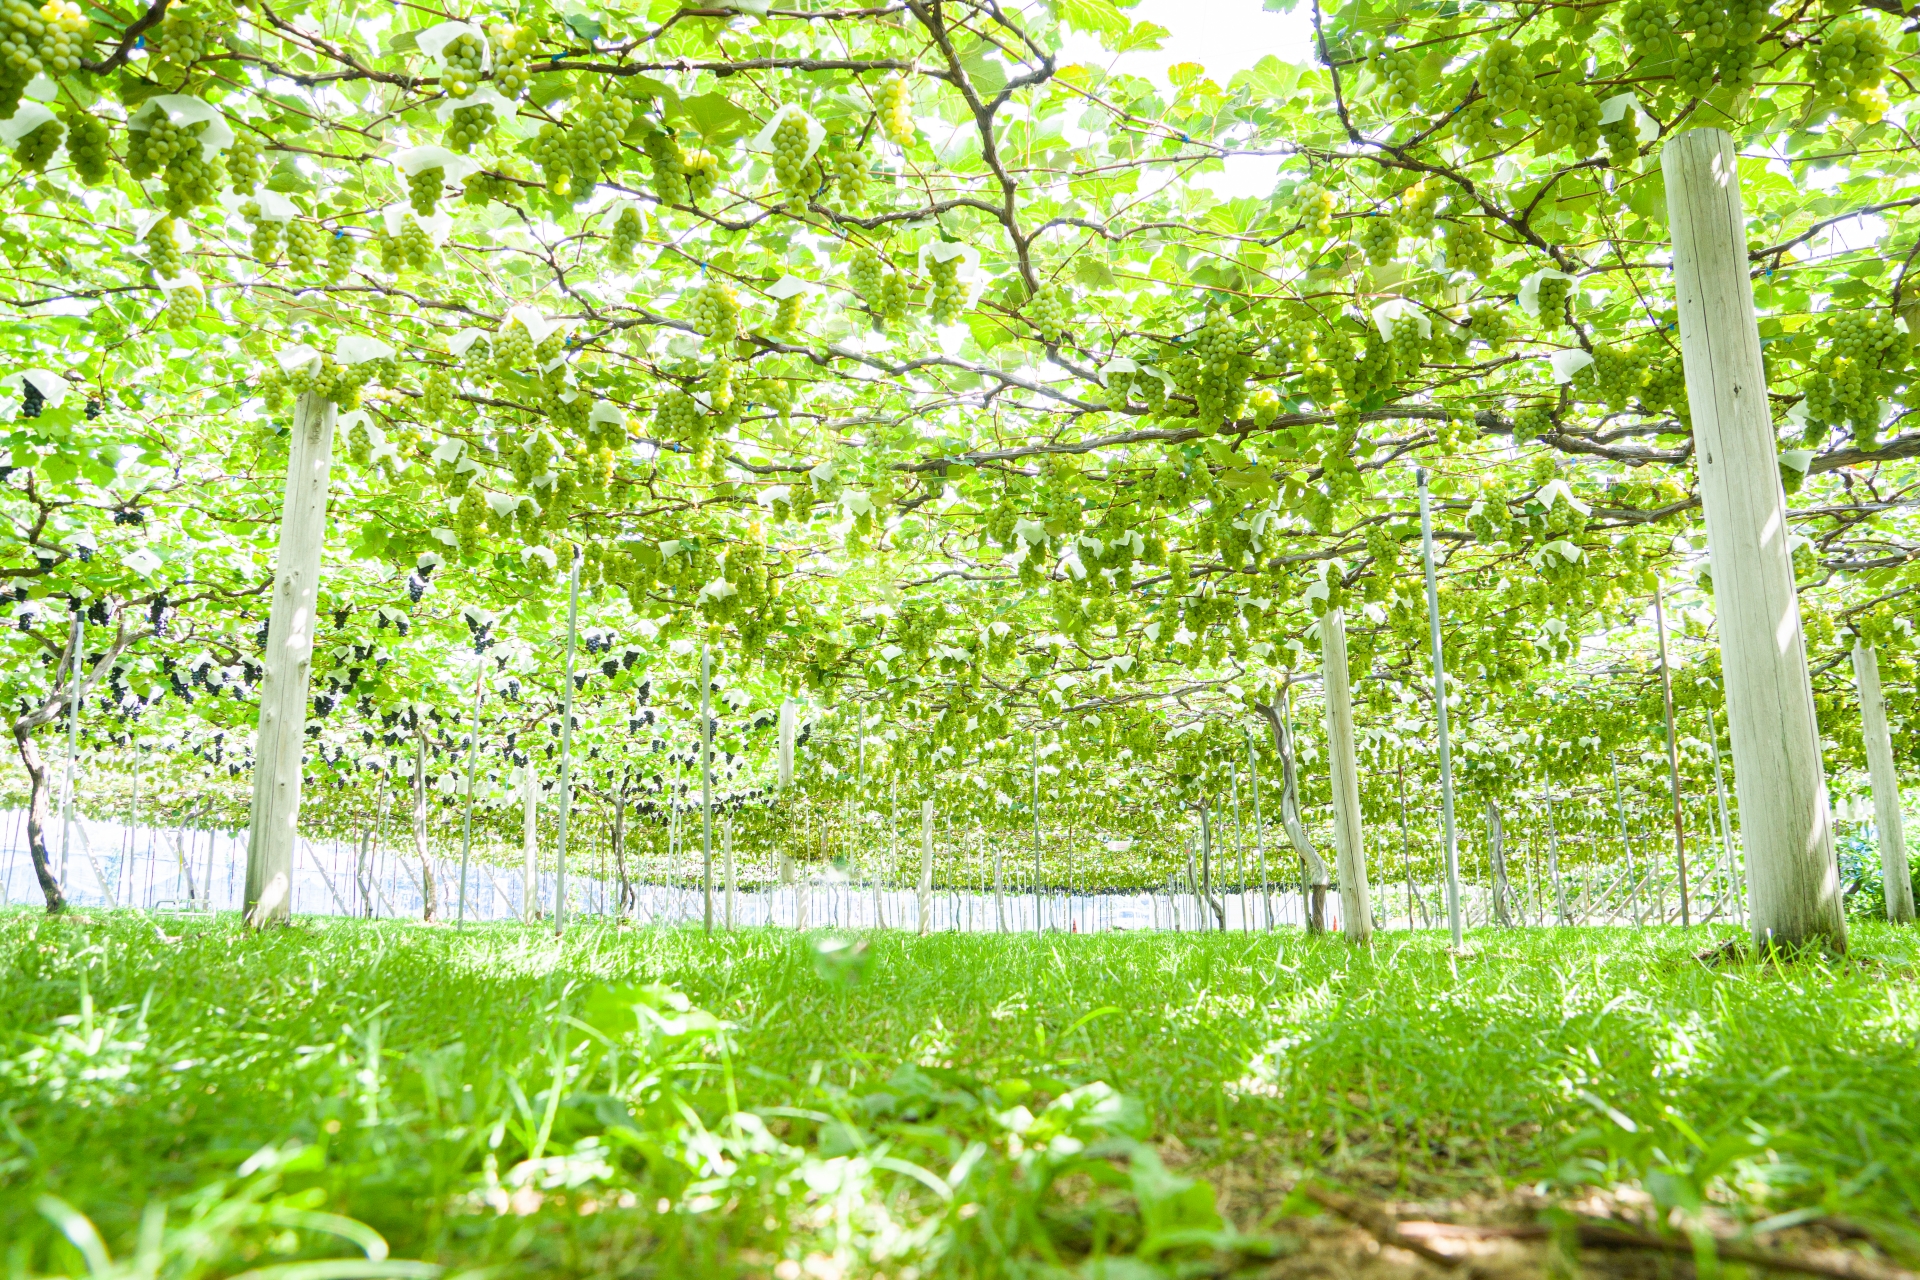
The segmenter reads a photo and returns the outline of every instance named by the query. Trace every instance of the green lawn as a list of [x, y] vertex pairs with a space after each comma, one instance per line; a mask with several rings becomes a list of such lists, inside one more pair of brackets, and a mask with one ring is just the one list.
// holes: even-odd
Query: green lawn
[[[1137, 1253], [1172, 1275], [1196, 1257], [1254, 1256], [1284, 1237], [1282, 1186], [1307, 1167], [1372, 1194], [1431, 1198], [1539, 1184], [1552, 1196], [1627, 1183], [1682, 1211], [1707, 1202], [1751, 1223], [1799, 1210], [1862, 1221], [1900, 1252], [1920, 1218], [1920, 999], [1913, 932], [1857, 925], [1848, 961], [1706, 967], [1692, 957], [1720, 937], [1707, 931], [1489, 931], [1455, 956], [1440, 935], [1382, 935], [1372, 950], [1286, 935], [870, 936], [840, 950], [824, 935], [581, 928], [564, 942], [503, 925], [466, 929], [312, 921], [260, 938], [227, 921], [183, 926], [169, 943], [142, 920], [0, 916], [0, 1228], [9, 1275], [84, 1274], [85, 1225], [39, 1198], [51, 1194], [91, 1221], [116, 1260], [135, 1252], [146, 1213], [147, 1257], [164, 1276], [223, 1275], [331, 1255], [357, 1264], [284, 1271], [288, 1277], [419, 1275], [394, 1259], [561, 1274], [793, 1274], [777, 1262], [814, 1255], [846, 1274], [1069, 1274], [1086, 1254]], [[1180, 1176], [1231, 1167], [1277, 1188], [1264, 1220], [1239, 1196], [1220, 1221], [1208, 1186]], [[1162, 1274], [1134, 1263], [1081, 1274]]]

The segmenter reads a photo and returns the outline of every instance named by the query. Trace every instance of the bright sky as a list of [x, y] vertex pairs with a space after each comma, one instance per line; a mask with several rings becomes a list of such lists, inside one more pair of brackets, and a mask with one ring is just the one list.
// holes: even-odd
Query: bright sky
[[[1302, 0], [1291, 14], [1264, 12], [1259, 0], [1143, 0], [1127, 12], [1132, 19], [1158, 25], [1170, 31], [1159, 51], [1111, 55], [1090, 37], [1069, 33], [1061, 59], [1103, 65], [1166, 85], [1165, 70], [1174, 63], [1195, 62], [1204, 67], [1210, 78], [1224, 86], [1231, 76], [1271, 54], [1284, 62], [1311, 63], [1312, 33], [1309, 5]], [[1269, 194], [1279, 162], [1266, 159], [1228, 160], [1225, 172], [1197, 180], [1224, 198], [1244, 195], [1263, 196]]]

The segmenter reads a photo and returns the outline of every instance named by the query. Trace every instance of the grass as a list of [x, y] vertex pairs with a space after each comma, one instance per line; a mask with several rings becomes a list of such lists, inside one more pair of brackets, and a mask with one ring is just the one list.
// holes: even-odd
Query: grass
[[[1655, 1210], [1775, 1226], [1785, 1214], [1845, 1216], [1903, 1255], [1920, 1224], [1920, 999], [1913, 932], [1857, 925], [1849, 959], [1707, 967], [1692, 957], [1720, 937], [1706, 930], [1487, 931], [1455, 955], [1438, 935], [1384, 935], [1369, 952], [1294, 935], [865, 936], [582, 928], [563, 942], [503, 925], [455, 931], [389, 923], [309, 922], [259, 938], [226, 921], [189, 926], [171, 943], [129, 916], [52, 920], [20, 912], [0, 917], [0, 1229], [8, 1275], [283, 1275], [293, 1280], [430, 1274], [395, 1259], [560, 1275], [733, 1274], [815, 1275], [1066, 1274], [1086, 1255], [1148, 1259], [1081, 1275], [1156, 1276], [1286, 1248], [1287, 1186], [1304, 1169], [1401, 1198], [1495, 1197], [1529, 1184], [1556, 1200], [1627, 1186]], [[1241, 1187], [1224, 1215], [1207, 1180], [1231, 1169]]]

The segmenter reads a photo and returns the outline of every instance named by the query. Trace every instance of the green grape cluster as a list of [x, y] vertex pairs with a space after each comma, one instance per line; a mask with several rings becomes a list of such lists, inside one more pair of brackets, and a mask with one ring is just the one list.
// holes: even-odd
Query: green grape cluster
[[1412, 109], [1418, 98], [1418, 82], [1419, 62], [1417, 54], [1409, 49], [1391, 49], [1381, 46], [1375, 50], [1370, 59], [1371, 68], [1380, 81], [1386, 105], [1389, 110], [1402, 112]]
[[411, 208], [421, 217], [428, 217], [434, 213], [445, 186], [445, 171], [439, 165], [420, 169], [407, 176]]
[[1751, 83], [1759, 42], [1765, 31], [1768, 15], [1768, 0], [1681, 0], [1672, 18], [1675, 31], [1691, 33], [1691, 38], [1680, 42], [1674, 61], [1675, 86], [1682, 94], [1700, 97], [1711, 89], [1717, 77], [1722, 84], [1738, 88]]
[[933, 322], [938, 325], [950, 324], [956, 317], [964, 293], [958, 277], [959, 257], [940, 259], [929, 256], [927, 262], [930, 284], [930, 306]]
[[492, 366], [496, 374], [501, 375], [532, 370], [536, 363], [535, 346], [529, 332], [518, 319], [509, 319], [498, 332], [492, 344]]
[[641, 243], [644, 235], [643, 221], [637, 209], [631, 205], [626, 205], [617, 217], [611, 233], [608, 254], [609, 261], [620, 268], [632, 266], [634, 249]]
[[1486, 101], [1475, 101], [1462, 108], [1454, 118], [1453, 125], [1455, 136], [1460, 145], [1470, 150], [1477, 150], [1493, 141], [1493, 128], [1496, 121], [1495, 113]]
[[1551, 434], [1555, 428], [1551, 410], [1544, 404], [1534, 403], [1520, 408], [1514, 415], [1514, 435], [1516, 440], [1530, 441], [1540, 439]]
[[298, 218], [288, 220], [285, 229], [285, 243], [289, 267], [296, 273], [305, 274], [313, 269], [321, 253], [320, 230], [313, 224]]
[[1204, 325], [1192, 344], [1192, 353], [1198, 365], [1194, 383], [1197, 422], [1202, 432], [1210, 434], [1226, 421], [1236, 418], [1245, 399], [1245, 381], [1248, 364], [1240, 338], [1224, 315], [1216, 313]]
[[106, 180], [112, 172], [112, 157], [110, 149], [110, 131], [107, 124], [87, 112], [76, 108], [66, 113], [68, 153], [76, 174], [85, 186], [95, 186]]
[[459, 153], [468, 153], [492, 131], [497, 121], [495, 109], [491, 103], [484, 102], [455, 108], [450, 112], [444, 135], [447, 146]]
[[605, 172], [616, 168], [622, 141], [633, 120], [634, 108], [631, 101], [617, 93], [609, 94], [596, 85], [582, 95], [573, 114], [573, 126], [568, 137], [568, 148], [573, 170], [571, 193], [576, 201], [587, 199]]
[[878, 318], [883, 325], [896, 325], [906, 320], [911, 298], [911, 289], [905, 277], [898, 272], [888, 271], [882, 280], [877, 308]]
[[253, 219], [250, 236], [250, 252], [253, 258], [262, 265], [269, 265], [277, 259], [281, 240], [282, 225], [278, 220], [261, 217], [258, 204], [250, 202], [241, 210]]
[[437, 419], [443, 419], [452, 405], [453, 395], [453, 385], [447, 370], [436, 367], [425, 380], [422, 393], [422, 404], [427, 413]]
[[1608, 152], [1609, 163], [1612, 167], [1623, 169], [1629, 167], [1638, 160], [1640, 145], [1636, 117], [1632, 110], [1626, 110], [1617, 120], [1601, 126], [1600, 133]]
[[721, 169], [718, 157], [712, 153], [704, 150], [696, 150], [683, 155], [683, 168], [689, 199], [694, 202], [704, 200], [713, 194], [718, 187]]
[[818, 174], [809, 154], [809, 132], [805, 119], [797, 112], [786, 112], [774, 127], [771, 138], [772, 164], [776, 180], [790, 202], [800, 206], [819, 186]]
[[510, 25], [495, 27], [489, 36], [493, 49], [493, 79], [498, 92], [511, 101], [524, 92], [530, 82], [529, 57], [534, 40], [526, 28]]
[[1507, 116], [1524, 112], [1532, 95], [1533, 77], [1523, 53], [1509, 41], [1502, 39], [1491, 42], [1482, 58], [1478, 70], [1478, 79], [1481, 91], [1497, 114]]
[[1638, 357], [1646, 374], [1639, 393], [1642, 406], [1653, 412], [1670, 411], [1684, 424], [1690, 420], [1690, 408], [1684, 370], [1681, 362], [1663, 349], [1641, 351]]
[[1885, 74], [1889, 50], [1888, 42], [1871, 20], [1856, 18], [1840, 21], [1829, 28], [1820, 42], [1809, 46], [1804, 57], [1804, 75], [1812, 86], [1812, 97], [1819, 102], [1866, 102], [1879, 91]]
[[688, 318], [696, 331], [711, 340], [723, 343], [733, 341], [738, 335], [740, 307], [737, 294], [731, 284], [721, 279], [710, 279], [706, 285], [696, 292], [689, 305]]
[[332, 283], [338, 283], [346, 279], [352, 268], [357, 255], [358, 240], [343, 228], [336, 228], [327, 244], [325, 271], [325, 278]]
[[179, 329], [189, 326], [198, 318], [204, 303], [204, 296], [199, 288], [191, 284], [182, 284], [169, 290], [166, 295], [166, 303], [163, 315], [163, 322], [169, 329]]
[[471, 556], [477, 553], [490, 509], [477, 486], [469, 485], [464, 492], [455, 512], [453, 528], [462, 556]]
[[1332, 215], [1335, 205], [1333, 194], [1318, 184], [1309, 183], [1297, 189], [1293, 198], [1295, 214], [1309, 235], [1316, 237], [1325, 237], [1332, 232]]
[[1447, 264], [1451, 269], [1467, 271], [1484, 281], [1491, 274], [1494, 262], [1494, 239], [1485, 231], [1481, 219], [1464, 217], [1447, 222], [1443, 232]]
[[557, 123], [545, 123], [528, 145], [528, 155], [540, 167], [545, 188], [553, 195], [564, 196], [572, 194], [574, 174], [573, 153], [566, 133]]
[[288, 387], [296, 395], [314, 394], [323, 399], [331, 401], [340, 409], [349, 411], [359, 406], [362, 389], [370, 379], [372, 371], [368, 365], [341, 366], [328, 357], [322, 356], [316, 361], [292, 371], [288, 376]]
[[844, 133], [830, 135], [825, 152], [825, 164], [834, 186], [834, 191], [842, 206], [849, 211], [861, 211], [867, 206], [871, 174], [868, 158], [859, 148], [857, 138]]
[[444, 69], [441, 78], [441, 83], [448, 96], [455, 98], [467, 98], [477, 89], [487, 48], [483, 41], [470, 33], [462, 33], [447, 44], [441, 54]]
[[1398, 216], [1405, 235], [1417, 239], [1423, 239], [1430, 235], [1435, 226], [1438, 206], [1443, 193], [1438, 181], [1421, 181], [1402, 191], [1399, 200], [1400, 208]]
[[1546, 86], [1536, 95], [1534, 110], [1540, 121], [1537, 149], [1543, 155], [1565, 148], [1570, 149], [1576, 158], [1583, 158], [1592, 154], [1599, 146], [1601, 105], [1595, 95], [1585, 85], [1560, 83]]
[[163, 217], [152, 226], [146, 238], [148, 249], [148, 264], [155, 280], [174, 279], [181, 273], [184, 265], [179, 243], [177, 225], [173, 217]]
[[255, 193], [262, 178], [262, 165], [263, 147], [258, 135], [243, 127], [235, 131], [235, 138], [225, 154], [226, 169], [232, 190], [238, 195], [251, 195]]
[[1392, 261], [1399, 250], [1400, 229], [1393, 217], [1386, 215], [1374, 215], [1360, 220], [1357, 240], [1368, 261], [1376, 265], [1381, 265]]
[[287, 375], [276, 366], [270, 364], [257, 380], [256, 388], [264, 406], [270, 412], [277, 412], [284, 408], [288, 391]]
[[881, 86], [878, 114], [881, 131], [889, 141], [903, 148], [911, 145], [915, 132], [908, 87], [900, 76], [891, 76]]
[[175, 4], [169, 8], [152, 45], [151, 60], [161, 83], [170, 87], [184, 83], [194, 65], [211, 52], [215, 18], [202, 8]]
[[1056, 341], [1063, 337], [1068, 325], [1066, 302], [1061, 289], [1049, 286], [1040, 288], [1023, 306], [1022, 312], [1034, 327], [1041, 341], [1046, 342]]
[[709, 406], [716, 415], [727, 415], [735, 406], [735, 363], [729, 356], [722, 354], [713, 361], [703, 382], [703, 389], [707, 394]]
[[1912, 352], [1912, 336], [1901, 331], [1892, 313], [1851, 309], [1836, 313], [1829, 325], [1829, 341], [1805, 382], [1808, 421], [1822, 425], [1849, 424], [1860, 446], [1871, 449], [1879, 425], [1884, 397], [1904, 381]]
[[471, 174], [463, 181], [462, 203], [469, 206], [482, 208], [493, 202], [510, 203], [517, 185], [505, 175], [482, 170]]
[[1541, 278], [1538, 283], [1538, 320], [1545, 330], [1554, 331], [1562, 327], [1566, 319], [1566, 305], [1571, 294], [1572, 282], [1556, 275], [1548, 275]]
[[1647, 364], [1641, 352], [1608, 346], [1593, 349], [1593, 362], [1574, 376], [1573, 385], [1575, 392], [1583, 397], [1597, 401], [1616, 411], [1626, 410], [1647, 380]]
[[855, 248], [849, 259], [847, 274], [849, 284], [855, 295], [876, 309], [879, 305], [883, 276], [883, 260], [877, 251], [870, 247], [862, 245]]
[[218, 192], [219, 176], [215, 163], [203, 157], [201, 138], [209, 122], [203, 121], [178, 126], [163, 112], [155, 112], [146, 117], [146, 128], [131, 132], [129, 144], [129, 170], [137, 180], [161, 174], [166, 188], [166, 205], [176, 215], [212, 201]]
[[1390, 327], [1388, 341], [1388, 349], [1393, 365], [1392, 381], [1399, 381], [1415, 376], [1425, 358], [1427, 339], [1422, 335], [1421, 326], [1417, 317], [1404, 314], [1395, 318]]
[[806, 307], [806, 297], [804, 293], [797, 292], [778, 300], [777, 310], [771, 327], [771, 334], [779, 339], [795, 336], [800, 330]]
[[686, 205], [691, 198], [685, 158], [674, 134], [667, 130], [649, 127], [642, 140], [643, 151], [648, 160], [654, 192], [663, 204]]
[[667, 438], [680, 441], [692, 441], [702, 430], [700, 407], [692, 396], [683, 390], [675, 390], [662, 397], [656, 412], [656, 421], [661, 434]]
[[1673, 17], [1665, 0], [1629, 0], [1622, 10], [1622, 28], [1624, 41], [1637, 57], [1645, 57], [1656, 54], [1664, 48], [1665, 42], [1673, 27]]
[[1493, 303], [1484, 303], [1472, 309], [1465, 327], [1469, 338], [1482, 343], [1492, 350], [1499, 350], [1511, 336], [1513, 331], [1511, 319], [1505, 308]]
[[383, 224], [376, 228], [375, 241], [379, 254], [381, 270], [396, 277], [406, 267], [406, 257], [405, 248], [398, 236], [388, 234]]
[[64, 134], [63, 126], [56, 120], [50, 120], [41, 124], [21, 137], [15, 145], [13, 154], [15, 160], [24, 170], [36, 173], [43, 172], [47, 164], [59, 146]]

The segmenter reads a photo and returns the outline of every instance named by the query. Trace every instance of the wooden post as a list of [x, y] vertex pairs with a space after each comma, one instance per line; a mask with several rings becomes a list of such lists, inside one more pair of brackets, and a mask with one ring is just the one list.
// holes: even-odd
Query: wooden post
[[711, 678], [711, 655], [707, 642], [703, 641], [701, 652], [701, 750], [703, 889], [703, 926], [706, 933], [711, 934], [713, 926], [712, 791], [711, 779], [712, 723], [710, 708]]
[[1261, 810], [1260, 786], [1255, 751], [1251, 734], [1242, 727], [1249, 764], [1257, 852], [1262, 889], [1263, 915], [1266, 927], [1270, 932], [1274, 927], [1268, 864], [1264, 838], [1264, 828]]
[[722, 844], [723, 848], [723, 866], [725, 902], [724, 922], [726, 930], [731, 931], [735, 926], [735, 905], [736, 883], [732, 836], [732, 824], [730, 816], [723, 826]]
[[1627, 862], [1628, 874], [1627, 884], [1633, 917], [1636, 927], [1642, 923], [1637, 884], [1637, 874], [1630, 835], [1619, 778], [1617, 759], [1610, 753], [1610, 764], [1618, 818]]
[[1911, 880], [1905, 845], [1900, 797], [1875, 649], [1857, 639], [1852, 654], [1861, 711], [1863, 738], [1869, 765], [1877, 838], [1882, 864], [1888, 921], [1911, 924], [1916, 919]]
[[1443, 857], [1450, 929], [1453, 944], [1457, 947], [1463, 943], [1457, 845], [1443, 654], [1436, 581], [1429, 497], [1424, 468], [1416, 473], [1421, 524], [1423, 561], [1431, 644], [1443, 827]]
[[1031, 808], [1034, 842], [1034, 872], [1033, 895], [1036, 935], [1044, 931], [1041, 910], [1041, 833], [1038, 806], [1039, 795], [1038, 780], [1038, 770], [1040, 729], [1036, 726], [1033, 732], [1031, 786]]
[[1666, 731], [1676, 859], [1678, 873], [1682, 926], [1690, 926], [1691, 916], [1685, 845], [1682, 797], [1678, 772], [1677, 737], [1661, 588], [1656, 584], [1654, 606], [1659, 652]]
[[1334, 606], [1320, 618], [1324, 692], [1330, 761], [1336, 858], [1342, 907], [1343, 932], [1351, 942], [1366, 942], [1374, 931], [1366, 861], [1343, 610]]
[[1558, 862], [1557, 835], [1553, 811], [1553, 804], [1550, 780], [1543, 777], [1542, 799], [1548, 844], [1548, 872], [1555, 901], [1558, 923], [1563, 925], [1571, 923], [1565, 893]]
[[244, 909], [250, 928], [285, 922], [290, 917], [293, 864], [300, 806], [306, 717], [317, 606], [317, 583], [325, 534], [332, 444], [336, 414], [335, 404], [310, 392], [297, 398], [291, 432], [290, 453], [260, 696]]
[[1739, 801], [1746, 841], [1751, 931], [1756, 941], [1794, 945], [1815, 940], [1843, 950], [1847, 939], [1815, 713], [1789, 544], [1791, 537], [1754, 311], [1736, 155], [1729, 133], [1698, 128], [1676, 136], [1661, 151], [1671, 227], [1679, 328], [1708, 541]]
[[561, 740], [558, 807], [556, 835], [556, 887], [553, 917], [556, 937], [563, 932], [566, 921], [566, 869], [568, 822], [570, 814], [570, 755], [578, 610], [578, 594], [581, 552], [575, 547], [570, 561], [568, 619], [563, 678]]
[[935, 809], [933, 800], [923, 800], [921, 812], [921, 848], [920, 871], [918, 883], [918, 932], [923, 935], [929, 931], [934, 844], [934, 831]]
[[478, 748], [479, 722], [485, 683], [485, 658], [481, 650], [481, 643], [477, 637], [474, 643], [476, 667], [472, 723], [470, 727], [467, 767], [466, 790], [463, 809], [463, 830], [460, 884], [459, 888], [456, 927], [463, 928], [466, 914], [467, 884], [472, 837], [472, 820]]

